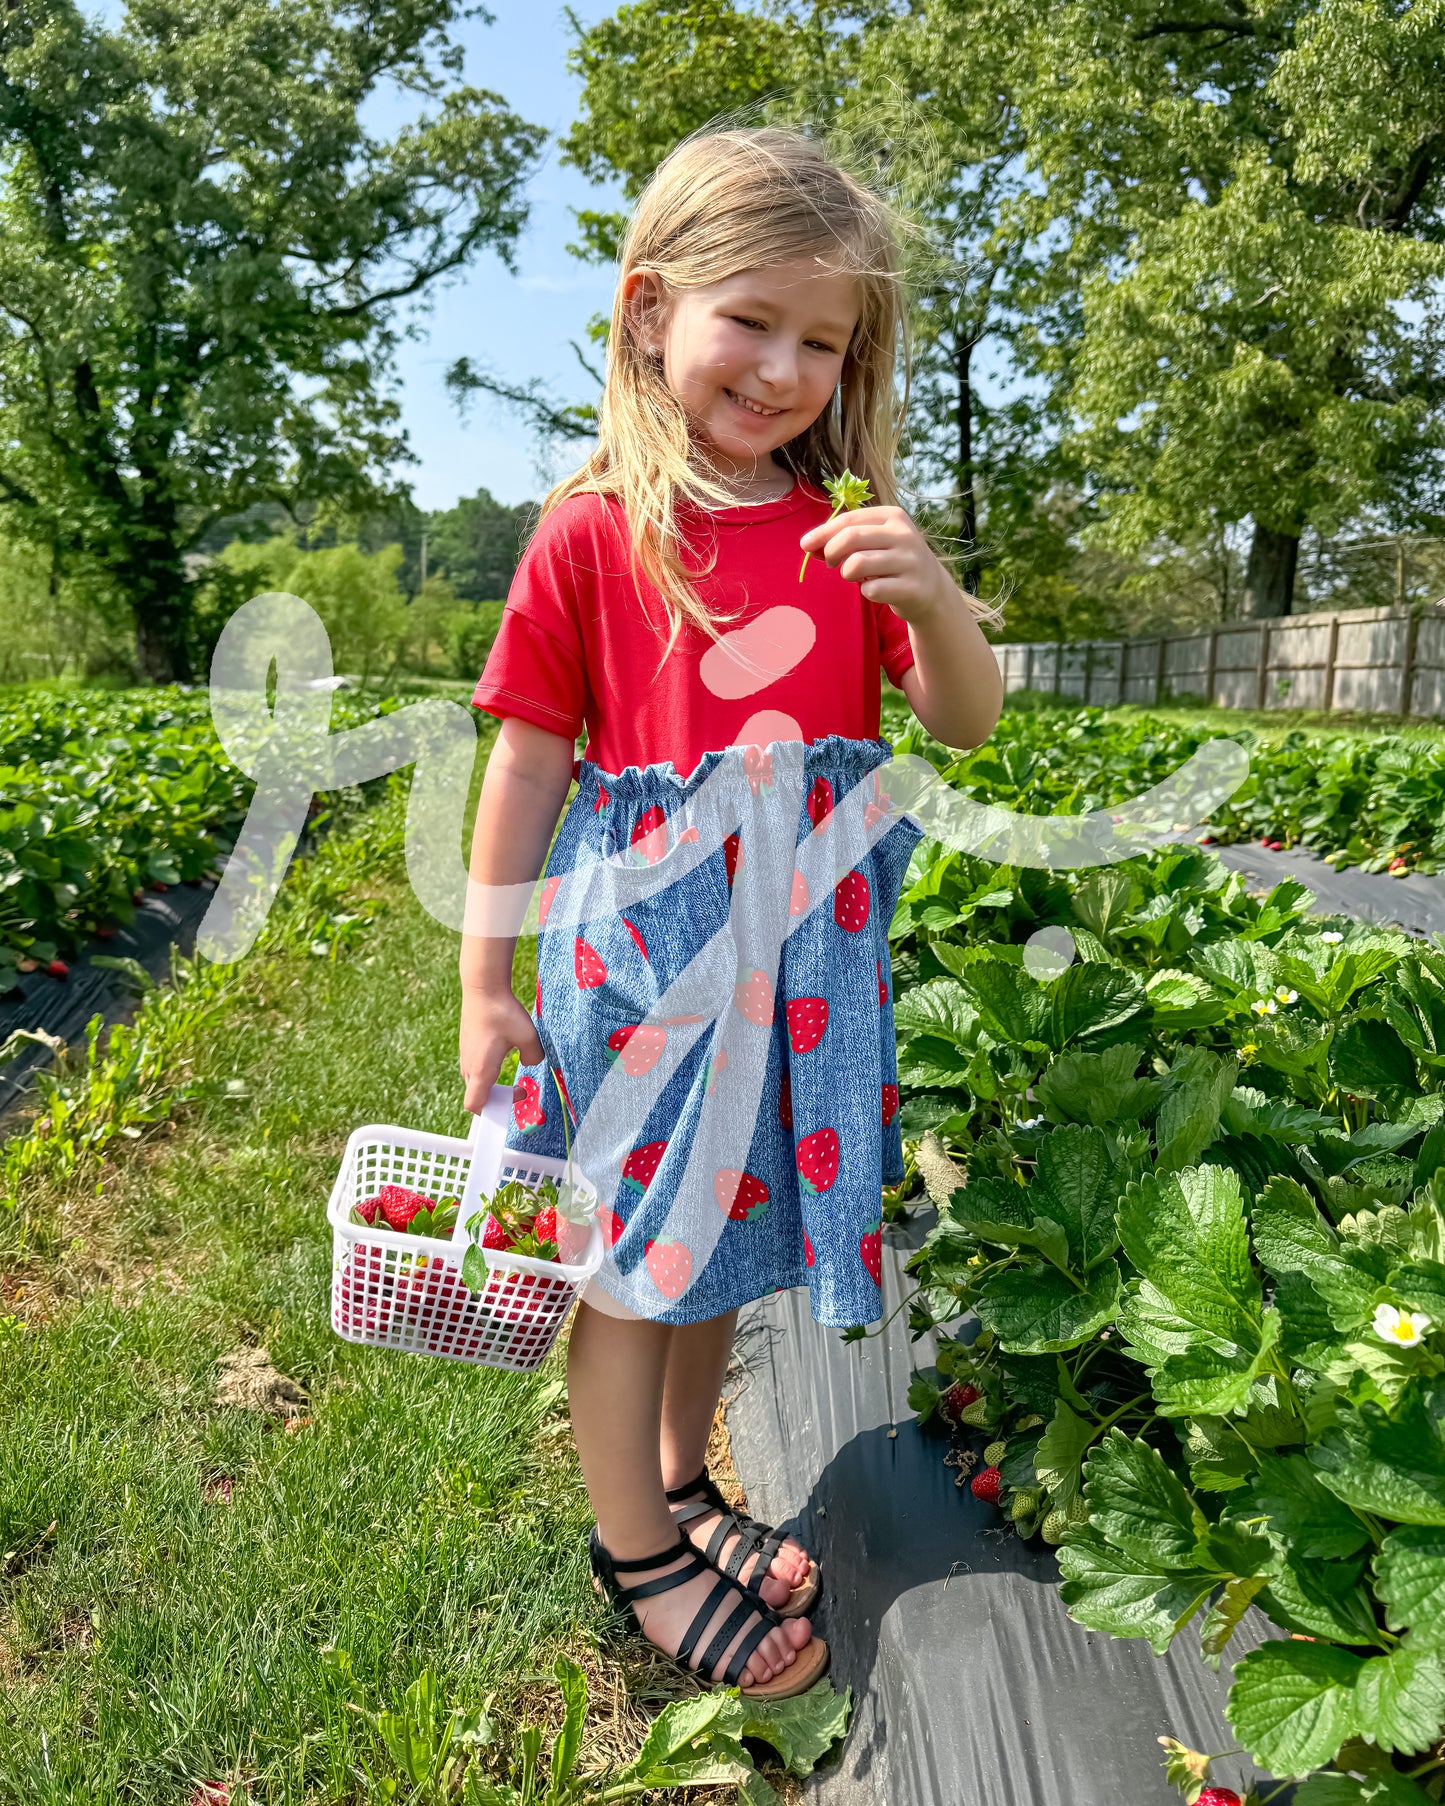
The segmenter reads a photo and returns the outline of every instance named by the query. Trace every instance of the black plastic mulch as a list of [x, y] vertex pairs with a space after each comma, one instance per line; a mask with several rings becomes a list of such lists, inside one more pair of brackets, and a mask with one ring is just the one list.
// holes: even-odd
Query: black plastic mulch
[[[86, 1024], [98, 1012], [107, 1024], [128, 1016], [135, 1007], [136, 989], [123, 973], [93, 963], [95, 956], [127, 957], [138, 961], [155, 979], [169, 975], [172, 944], [189, 955], [216, 886], [207, 879], [174, 886], [164, 894], [145, 893], [132, 927], [118, 929], [113, 939], [92, 941], [83, 952], [67, 962], [70, 977], [56, 980], [42, 970], [20, 976], [18, 987], [0, 998], [0, 1045], [16, 1030], [42, 1030], [77, 1049], [84, 1047]], [[0, 1066], [0, 1113], [8, 1109], [21, 1096], [35, 1070], [51, 1061], [51, 1050], [39, 1042], [19, 1044], [19, 1053]]]
[[[911, 1372], [936, 1358], [932, 1336], [911, 1343], [904, 1313], [879, 1338], [853, 1345], [813, 1321], [801, 1287], [747, 1306], [740, 1320], [727, 1418], [734, 1461], [754, 1516], [795, 1530], [823, 1567], [824, 1591], [812, 1623], [831, 1648], [833, 1685], [855, 1689], [854, 1718], [842, 1749], [803, 1784], [804, 1794], [834, 1806], [1161, 1806], [1180, 1797], [1163, 1779], [1160, 1733], [1209, 1752], [1235, 1747], [1223, 1718], [1230, 1661], [1215, 1675], [1204, 1666], [1191, 1630], [1161, 1659], [1140, 1641], [1117, 1641], [1072, 1624], [1058, 1595], [1055, 1553], [1042, 1543], [1024, 1543], [944, 1465], [945, 1437], [918, 1427], [905, 1400]], [[884, 1231], [884, 1315], [915, 1287], [901, 1267], [934, 1220], [931, 1210]], [[1258, 1615], [1246, 1620], [1227, 1653], [1236, 1660], [1272, 1631]], [[1219, 1763], [1214, 1779], [1244, 1792], [1239, 1763]]]

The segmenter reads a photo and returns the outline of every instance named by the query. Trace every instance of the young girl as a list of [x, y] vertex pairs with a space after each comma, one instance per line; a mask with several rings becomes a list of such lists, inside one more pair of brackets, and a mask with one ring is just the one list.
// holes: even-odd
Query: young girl
[[[603, 1215], [615, 1245], [576, 1311], [568, 1351], [570, 1415], [596, 1522], [589, 1551], [597, 1586], [632, 1611], [645, 1636], [701, 1678], [772, 1698], [805, 1691], [828, 1665], [805, 1614], [819, 1593], [818, 1568], [797, 1542], [728, 1509], [703, 1460], [741, 1304], [806, 1283], [815, 1319], [834, 1326], [877, 1321], [879, 1188], [902, 1173], [886, 934], [916, 830], [899, 819], [817, 905], [791, 853], [863, 784], [877, 824], [881, 666], [939, 741], [971, 747], [993, 731], [1002, 698], [997, 665], [965, 597], [895, 498], [895, 353], [903, 308], [894, 226], [886, 207], [802, 136], [759, 129], [695, 137], [667, 158], [638, 202], [623, 248], [596, 452], [548, 497], [473, 700], [502, 721], [482, 787], [470, 871], [480, 885], [518, 885], [536, 879], [574, 777], [578, 786], [549, 861], [548, 891], [618, 854], [659, 862], [697, 832], [678, 828], [710, 777], [743, 775], [760, 812], [783, 795], [799, 817], [770, 851], [761, 812], [675, 884], [666, 879], [622, 913], [542, 929], [537, 1013], [530, 1017], [512, 993], [513, 939], [463, 937], [460, 1060], [468, 1109], [479, 1110], [512, 1048], [521, 1056], [511, 1143], [561, 1153], [563, 1103], [578, 1122], [619, 1066], [649, 1101]], [[668, 1037], [704, 1017], [655, 1014], [704, 949], [719, 947], [756, 825], [752, 859], [783, 857], [794, 913], [771, 971], [738, 972], [731, 1029], [757, 1034], [755, 1050], [724, 1073], [723, 1020], [697, 1028], [676, 1066], [657, 1066]], [[703, 1184], [692, 1159], [710, 1100], [761, 1098], [745, 1123], [722, 1110], [744, 1153]], [[869, 481], [873, 504], [833, 517], [822, 480], [847, 470]], [[689, 1210], [712, 1213], [711, 1243], [699, 1256], [667, 1229]]]

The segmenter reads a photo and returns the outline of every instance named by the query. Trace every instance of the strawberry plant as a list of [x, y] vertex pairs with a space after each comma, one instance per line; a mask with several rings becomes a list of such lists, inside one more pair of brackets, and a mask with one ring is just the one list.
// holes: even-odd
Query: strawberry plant
[[[214, 868], [219, 854], [231, 844], [244, 818], [253, 783], [224, 757], [212, 728], [207, 692], [174, 687], [133, 693], [78, 693], [0, 702], [0, 993], [10, 986], [18, 969], [49, 968], [94, 932], [130, 922], [143, 891], [196, 879]], [[336, 697], [332, 716], [337, 726], [351, 725], [371, 711], [356, 699]]]
[[[1019, 1529], [1059, 1547], [1064, 1605], [1081, 1625], [1165, 1648], [1186, 1632], [1216, 1665], [1251, 1606], [1277, 1633], [1236, 1664], [1227, 1713], [1240, 1756], [1279, 1776], [1310, 1777], [1295, 1797], [1314, 1806], [1445, 1799], [1445, 1645], [1436, 1626], [1445, 1580], [1445, 952], [1356, 923], [1309, 918], [1309, 893], [1291, 881], [1256, 899], [1203, 848], [1183, 848], [1083, 875], [1004, 871], [922, 843], [893, 921], [902, 1125], [914, 1140], [931, 1132], [966, 1172], [908, 1267], [919, 1287], [907, 1304], [913, 1332], [938, 1331], [937, 1371], [915, 1375], [909, 1402], [986, 1442], [973, 1490]], [[1042, 925], [1068, 928], [1077, 957], [1059, 977], [1035, 977], [1023, 963], [1024, 944]], [[1210, 1757], [1179, 1773], [1187, 1798], [1206, 1799]]]

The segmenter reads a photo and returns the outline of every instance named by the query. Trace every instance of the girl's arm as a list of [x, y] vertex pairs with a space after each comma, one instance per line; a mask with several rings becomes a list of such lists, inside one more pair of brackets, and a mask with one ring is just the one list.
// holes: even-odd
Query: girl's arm
[[[484, 886], [523, 885], [536, 881], [571, 782], [574, 742], [514, 717], [503, 720], [486, 768], [475, 821], [470, 867], [471, 879]], [[516, 934], [462, 934], [460, 959], [462, 998], [459, 1052], [467, 1110], [479, 1113], [508, 1053], [515, 1047], [524, 1063], [540, 1062], [544, 1052], [528, 1012], [512, 993], [511, 980]]]
[[801, 549], [823, 559], [849, 581], [858, 582], [867, 601], [888, 605], [908, 623], [915, 664], [902, 675], [901, 686], [918, 720], [935, 739], [950, 747], [975, 747], [992, 733], [1002, 708], [1003, 684], [997, 661], [966, 599], [909, 515], [899, 507], [863, 508], [838, 516], [801, 537]]

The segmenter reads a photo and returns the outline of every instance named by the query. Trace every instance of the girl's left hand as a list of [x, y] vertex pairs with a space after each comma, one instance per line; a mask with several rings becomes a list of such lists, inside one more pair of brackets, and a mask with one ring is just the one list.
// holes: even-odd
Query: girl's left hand
[[799, 548], [837, 569], [845, 580], [859, 583], [862, 595], [871, 602], [886, 604], [906, 621], [919, 622], [945, 606], [959, 590], [911, 517], [899, 506], [874, 506], [843, 513], [803, 535]]

